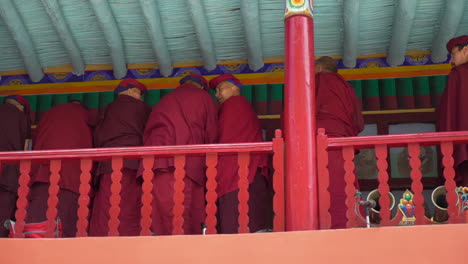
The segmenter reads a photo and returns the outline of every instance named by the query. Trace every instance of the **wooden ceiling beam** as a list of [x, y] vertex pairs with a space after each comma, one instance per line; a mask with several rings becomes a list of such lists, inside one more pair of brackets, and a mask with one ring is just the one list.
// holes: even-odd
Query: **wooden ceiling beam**
[[392, 28], [392, 36], [387, 59], [387, 63], [392, 66], [398, 66], [404, 64], [405, 56], [416, 12], [417, 1], [411, 0], [399, 0], [396, 6], [395, 5], [395, 10]]
[[343, 64], [348, 68], [355, 68], [359, 50], [359, 26], [360, 0], [344, 0], [343, 15], [344, 23], [343, 58]]
[[258, 70], [264, 66], [263, 51], [263, 46], [261, 34], [260, 22], [259, 5], [258, 0], [241, 0], [241, 11], [243, 20], [244, 28], [245, 35], [247, 43], [247, 50], [249, 67], [254, 71]]

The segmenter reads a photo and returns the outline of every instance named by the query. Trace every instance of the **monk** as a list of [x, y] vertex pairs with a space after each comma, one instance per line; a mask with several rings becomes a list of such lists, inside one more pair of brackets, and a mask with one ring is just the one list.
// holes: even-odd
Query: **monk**
[[[29, 103], [25, 98], [19, 95], [12, 95], [4, 97], [4, 104], [0, 106], [0, 151], [19, 151], [27, 149], [26, 143], [30, 136]], [[0, 237], [8, 237], [8, 231], [4, 226], [4, 222], [8, 219], [13, 219], [15, 214], [17, 197], [19, 170], [18, 164], [3, 165], [2, 163], [0, 178]]]
[[[153, 146], [182, 145], [191, 144], [210, 144], [216, 142], [217, 132], [217, 106], [210, 94], [206, 91], [208, 87], [207, 81], [200, 75], [190, 74], [181, 79], [180, 86], [162, 98], [160, 102], [155, 105], [149, 118], [144, 133], [144, 146]], [[173, 202], [175, 176], [174, 158], [157, 159], [153, 168], [154, 173], [153, 186], [153, 211], [152, 228], [156, 235], [171, 235], [173, 228], [172, 224], [174, 201]], [[185, 208], [184, 215], [184, 234], [201, 234], [202, 230], [201, 226], [205, 218], [205, 210], [204, 187], [206, 179], [205, 172], [205, 157], [187, 157], [185, 163], [184, 192], [185, 196], [184, 203]]]
[[[242, 84], [238, 79], [231, 74], [224, 74], [215, 78], [210, 81], [210, 87], [216, 90], [216, 96], [221, 105], [218, 115], [218, 143], [224, 144], [231, 143], [263, 142], [262, 132], [259, 119], [251, 105], [241, 93]], [[237, 156], [230, 156], [224, 155], [219, 157], [217, 168], [218, 220], [218, 233], [227, 234], [237, 233], [239, 225], [238, 222], [239, 213], [238, 208], [239, 202], [238, 198], [239, 188], [239, 169]], [[263, 154], [252, 154], [250, 160], [248, 177], [249, 185], [249, 199], [248, 203], [249, 209], [249, 226], [250, 232], [255, 232], [271, 228], [272, 210], [272, 198], [271, 185], [268, 178], [267, 161], [267, 156]]]
[[[94, 139], [95, 147], [101, 148], [106, 147], [128, 147], [143, 146], [142, 138], [145, 124], [150, 113], [151, 109], [146, 103], [142, 101], [142, 96], [146, 91], [146, 86], [134, 79], [123, 79], [114, 91], [117, 97], [113, 102], [106, 107], [103, 118], [96, 127], [94, 134]], [[125, 160], [121, 171], [122, 175], [121, 182], [121, 197], [119, 221], [120, 219], [119, 234], [122, 236], [138, 236], [141, 230], [140, 223], [141, 197], [142, 193], [141, 186], [141, 181], [137, 179], [136, 174], [139, 167], [139, 160]], [[89, 232], [91, 236], [107, 236], [109, 228], [108, 227], [110, 203], [109, 199], [111, 195], [112, 173], [112, 166], [110, 161], [99, 162], [95, 174], [95, 181], [98, 185], [91, 216], [90, 228]]]
[[[364, 124], [360, 106], [358, 102], [357, 97], [353, 89], [348, 82], [341, 77], [338, 73], [336, 62], [332, 58], [324, 56], [318, 59], [315, 64], [316, 80], [316, 116], [317, 128], [325, 128], [326, 134], [330, 137], [342, 137], [357, 136], [359, 132], [363, 130]], [[331, 200], [331, 204], [330, 213], [332, 217], [332, 228], [346, 228], [346, 224], [347, 220], [346, 215], [345, 194], [344, 163], [341, 150], [333, 150], [329, 152], [329, 162], [328, 167], [330, 180], [329, 189]], [[355, 187], [359, 189], [358, 183], [356, 178], [355, 183]]]
[[[468, 34], [451, 39], [446, 45], [447, 51], [451, 55], [450, 62], [453, 68], [449, 74], [447, 83], [437, 111], [438, 116], [437, 125], [438, 131], [468, 131], [468, 121], [466, 117], [468, 113], [468, 104], [465, 102], [468, 97]], [[468, 186], [468, 145], [464, 144], [458, 144], [454, 146], [454, 167], [456, 171], [455, 180], [458, 186]]]
[[[89, 121], [89, 112], [79, 101], [75, 101], [55, 106], [45, 113], [38, 124], [33, 142], [33, 150], [46, 150], [92, 148], [92, 125]], [[58, 216], [62, 224], [64, 237], [74, 237], [76, 233], [77, 214], [81, 171], [79, 160], [62, 160], [61, 164], [59, 185], [60, 189], [58, 196], [59, 201], [58, 206]], [[33, 163], [31, 171], [31, 186], [29, 200], [29, 205], [26, 223], [38, 223], [46, 221], [47, 203], [49, 196], [48, 192], [50, 180], [50, 168], [49, 161], [45, 163], [37, 164]]]

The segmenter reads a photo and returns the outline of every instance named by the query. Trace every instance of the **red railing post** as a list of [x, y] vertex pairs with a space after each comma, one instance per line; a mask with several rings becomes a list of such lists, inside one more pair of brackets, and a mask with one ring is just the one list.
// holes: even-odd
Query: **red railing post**
[[27, 212], [26, 211], [28, 207], [28, 201], [29, 189], [28, 185], [30, 180], [30, 176], [29, 174], [31, 167], [31, 160], [20, 160], [20, 173], [19, 180], [18, 197], [16, 205], [17, 205], [17, 210], [15, 214], [16, 222], [15, 228], [16, 232], [14, 235], [15, 238], [23, 238], [24, 236], [23, 229], [24, 231], [25, 220]]
[[119, 230], [118, 230], [120, 223], [119, 217], [120, 213], [120, 206], [121, 198], [120, 194], [121, 190], [121, 184], [122, 174], [121, 170], [123, 165], [123, 158], [120, 156], [113, 156], [112, 159], [112, 169], [113, 171], [111, 177], [112, 182], [111, 187], [111, 191], [110, 202], [111, 206], [109, 210], [109, 221], [108, 223], [109, 227], [108, 232], [108, 236], [119, 236]]
[[176, 155], [174, 158], [175, 171], [174, 174], [175, 179], [174, 186], [174, 195], [173, 200], [174, 198], [173, 217], [173, 228], [172, 235], [180, 235], [184, 234], [184, 205], [185, 197], [184, 192], [185, 186], [184, 179], [186, 176], [184, 168], [186, 161], [186, 155]]
[[217, 207], [216, 202], [218, 197], [216, 192], [217, 184], [216, 178], [217, 176], [217, 171], [216, 167], [218, 160], [218, 153], [207, 153], [206, 158], [207, 171], [206, 172], [207, 176], [206, 189], [207, 189], [206, 196], [206, 203], [207, 201], [205, 212], [206, 210], [206, 218], [205, 222], [206, 226], [206, 234], [216, 234], [217, 232], [216, 227], [217, 223], [217, 219], [216, 215], [217, 211]]
[[328, 137], [325, 133], [325, 128], [318, 128], [317, 144], [317, 148], [318, 186], [318, 198], [320, 202], [319, 205], [320, 229], [329, 229], [331, 226], [331, 216], [329, 211], [331, 204], [331, 197], [328, 189], [330, 182], [329, 176], [329, 172], [327, 167], [329, 158], [327, 149], [328, 143]]
[[281, 130], [275, 130], [275, 137], [273, 140], [273, 167], [274, 171], [273, 178], [273, 186], [275, 194], [273, 199], [274, 218], [273, 227], [274, 231], [279, 232], [285, 230], [285, 213], [284, 209], [285, 205], [284, 188], [284, 141], [282, 135]]
[[421, 165], [420, 156], [420, 143], [408, 143], [408, 153], [410, 157], [411, 177], [412, 180], [411, 189], [414, 195], [413, 200], [414, 200], [415, 212], [416, 221], [415, 224], [420, 225], [425, 223], [424, 206], [423, 186], [421, 181], [422, 177], [422, 173], [420, 169]]
[[239, 226], [238, 229], [238, 233], [249, 233], [249, 207], [248, 203], [249, 199], [249, 191], [248, 193], [249, 183], [248, 179], [249, 169], [250, 153], [246, 152], [242, 152], [238, 154], [238, 162], [239, 168], [238, 172], [239, 176], [239, 181], [238, 185], [239, 187], [238, 198], [239, 202], [238, 207], [239, 214], [238, 221]]
[[284, 123], [286, 150], [286, 224], [287, 230], [313, 230], [318, 229], [318, 216], [316, 154], [315, 96], [314, 55], [313, 23], [311, 0], [296, 1], [286, 0], [285, 27], [285, 76]]
[[153, 183], [152, 183], [154, 175], [153, 169], [155, 158], [152, 154], [147, 156], [144, 156], [142, 162], [144, 171], [143, 172], [142, 197], [141, 220], [141, 227], [140, 236], [147, 236], [151, 235], [151, 227], [152, 221], [151, 217], [152, 213], [152, 206], [153, 196], [152, 198]]
[[48, 206], [46, 214], [47, 218], [47, 222], [46, 237], [51, 238], [55, 236], [54, 231], [56, 227], [56, 220], [58, 213], [57, 206], [59, 202], [58, 197], [59, 191], [59, 185], [60, 177], [59, 173], [61, 166], [61, 160], [56, 159], [50, 161], [50, 181], [49, 179], [50, 184], [48, 190], [49, 198], [48, 196], [47, 204]]
[[88, 219], [89, 215], [89, 211], [90, 197], [89, 198], [90, 190], [90, 184], [91, 176], [90, 172], [92, 167], [92, 160], [88, 158], [82, 158], [80, 164], [81, 173], [80, 178], [80, 184], [79, 191], [80, 193], [78, 201], [79, 206], [78, 211], [77, 231], [76, 236], [79, 237], [83, 237], [87, 236], [87, 230], [89, 222]]

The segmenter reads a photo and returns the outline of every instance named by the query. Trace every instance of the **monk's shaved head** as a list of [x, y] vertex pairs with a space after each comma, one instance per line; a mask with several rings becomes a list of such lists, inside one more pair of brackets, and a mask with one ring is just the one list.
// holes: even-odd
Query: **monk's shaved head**
[[315, 61], [315, 68], [316, 72], [335, 73], [339, 72], [338, 71], [337, 65], [336, 61], [332, 58], [328, 56], [324, 56]]

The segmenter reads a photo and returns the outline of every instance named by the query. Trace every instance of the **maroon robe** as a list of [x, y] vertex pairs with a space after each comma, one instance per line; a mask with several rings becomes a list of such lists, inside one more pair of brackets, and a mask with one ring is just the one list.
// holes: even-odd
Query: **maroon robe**
[[[219, 138], [218, 142], [222, 144], [239, 143], [262, 142], [263, 140], [260, 122], [250, 103], [242, 96], [232, 96], [223, 103], [219, 111], [219, 120], [218, 124]], [[238, 225], [238, 199], [237, 195], [239, 191], [238, 159], [236, 155], [224, 155], [219, 157], [217, 168], [217, 186], [219, 213], [218, 227], [219, 233], [237, 233]], [[273, 215], [268, 210], [268, 205], [271, 205], [271, 194], [269, 188], [267, 167], [268, 165], [267, 156], [263, 154], [252, 154], [250, 159], [248, 179], [250, 184], [249, 191], [249, 225], [251, 233], [259, 230], [268, 228], [267, 224], [268, 220], [267, 217]]]
[[[92, 131], [89, 121], [89, 114], [87, 110], [79, 104], [73, 103], [68, 103], [54, 106], [44, 114], [36, 129], [36, 136], [33, 142], [33, 150], [46, 150], [69, 149], [92, 148]], [[77, 212], [66, 208], [77, 208], [77, 201], [79, 194], [80, 178], [81, 172], [79, 159], [70, 161], [64, 160], [61, 163], [60, 178], [59, 182], [60, 190], [59, 196], [58, 215], [63, 223], [65, 236], [74, 236], [76, 231], [75, 227], [77, 218]], [[47, 201], [48, 197], [47, 189], [49, 185], [50, 171], [49, 163], [42, 163], [40, 164], [33, 164], [31, 172], [31, 181], [30, 202], [26, 221], [29, 223], [41, 222], [46, 220]], [[64, 196], [64, 200], [59, 198]]]
[[[0, 151], [19, 151], [24, 150], [24, 144], [26, 139], [30, 137], [30, 123], [28, 117], [14, 105], [7, 103], [0, 106]], [[17, 164], [3, 165], [2, 163], [0, 178], [0, 237], [6, 237], [8, 234], [8, 230], [5, 230], [3, 223], [8, 219], [13, 219], [16, 207], [17, 193], [18, 185], [19, 169]]]
[[[96, 127], [94, 134], [94, 139], [95, 147], [125, 147], [142, 146], [142, 136], [146, 122], [151, 110], [151, 108], [142, 101], [126, 95], [119, 95], [112, 103], [107, 106], [104, 112], [103, 118]], [[141, 229], [140, 225], [141, 195], [141, 182], [137, 180], [136, 173], [139, 166], [139, 160], [125, 160], [122, 168], [120, 213], [119, 217], [120, 223], [119, 230], [119, 234], [123, 236], [135, 236], [139, 235]], [[95, 182], [98, 183], [98, 189], [95, 197], [94, 204], [91, 215], [90, 228], [89, 232], [91, 236], [106, 236], [108, 232], [109, 211], [110, 207], [112, 165], [110, 161], [99, 162], [95, 174]]]
[[[333, 73], [316, 73], [316, 90], [317, 94], [316, 101], [316, 106], [317, 128], [325, 128], [326, 134], [330, 137], [338, 137], [357, 136], [359, 132], [363, 130], [364, 124], [360, 106], [356, 95], [353, 89], [346, 80], [343, 79], [339, 74]], [[331, 200], [331, 204], [330, 213], [332, 217], [332, 228], [345, 228], [347, 220], [346, 215], [346, 207], [345, 202], [346, 196], [344, 191], [345, 187], [344, 174], [345, 176], [344, 163], [341, 150], [329, 151], [329, 162], [328, 167], [330, 180], [329, 189]], [[355, 183], [355, 187], [359, 189], [358, 183], [356, 178]]]
[[[437, 111], [438, 116], [437, 125], [438, 131], [468, 131], [468, 120], [466, 116], [468, 113], [468, 105], [466, 102], [466, 98], [468, 98], [468, 63], [465, 63], [452, 69], [449, 75], [446, 87], [442, 96], [440, 105]], [[455, 161], [454, 166], [457, 172], [455, 179], [458, 185], [468, 185], [468, 159], [468, 145], [464, 144], [458, 144], [454, 146], [454, 152], [453, 156]]]
[[[146, 126], [144, 134], [144, 146], [159, 146], [215, 143], [217, 135], [217, 106], [209, 93], [190, 84], [186, 83], [163, 97], [159, 103], [154, 106]], [[155, 174], [153, 194], [155, 198], [153, 205], [153, 231], [158, 235], [167, 235], [172, 233], [172, 208], [174, 203], [172, 199], [173, 187], [169, 182], [173, 179], [174, 163], [174, 158], [157, 159], [153, 168]], [[197, 208], [204, 208], [204, 204], [203, 193], [204, 185], [206, 180], [205, 171], [205, 157], [187, 157], [185, 167], [186, 176], [194, 183], [187, 184], [184, 190], [186, 197], [191, 197], [193, 201], [185, 211], [189, 211], [190, 219], [184, 219], [188, 224], [185, 228], [185, 234], [201, 233], [201, 223], [205, 220], [204, 212]], [[165, 193], [158, 192], [157, 184], [170, 187]]]

